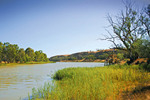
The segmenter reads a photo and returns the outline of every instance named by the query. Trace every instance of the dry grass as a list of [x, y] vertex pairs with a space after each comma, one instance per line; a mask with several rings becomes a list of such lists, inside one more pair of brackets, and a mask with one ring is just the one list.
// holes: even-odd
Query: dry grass
[[150, 81], [149, 73], [139, 70], [138, 69], [139, 66], [120, 66], [116, 65], [116, 66], [105, 67], [87, 68], [67, 68], [56, 72], [53, 78], [56, 79], [56, 80], [53, 85], [45, 85], [45, 87], [34, 92], [32, 95], [34, 99], [41, 98], [39, 99], [50, 100], [114, 100], [129, 99], [129, 94], [133, 91], [138, 91], [136, 90], [137, 88], [135, 87], [141, 87], [146, 86]]

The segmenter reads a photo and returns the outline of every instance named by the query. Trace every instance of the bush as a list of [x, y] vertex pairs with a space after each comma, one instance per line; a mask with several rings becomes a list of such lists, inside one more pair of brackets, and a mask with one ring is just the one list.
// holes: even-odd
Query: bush
[[68, 69], [65, 69], [57, 71], [54, 75], [53, 78], [57, 80], [61, 80], [65, 78], [72, 78], [74, 74], [73, 71], [69, 71]]
[[146, 63], [142, 63], [140, 66], [140, 68], [150, 72], [150, 64]]
[[147, 65], [147, 70], [150, 71], [150, 64]]

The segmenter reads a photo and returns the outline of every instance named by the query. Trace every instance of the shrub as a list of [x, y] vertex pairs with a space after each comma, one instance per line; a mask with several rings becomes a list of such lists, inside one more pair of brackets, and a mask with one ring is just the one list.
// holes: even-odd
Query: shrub
[[140, 63], [140, 68], [150, 72], [150, 64], [146, 63], [142, 63], [141, 65]]

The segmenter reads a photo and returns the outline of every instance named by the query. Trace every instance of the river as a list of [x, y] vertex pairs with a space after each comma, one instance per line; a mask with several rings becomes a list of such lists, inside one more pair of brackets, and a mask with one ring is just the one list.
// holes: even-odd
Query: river
[[45, 82], [51, 81], [52, 80], [50, 76], [56, 72], [57, 70], [70, 67], [91, 67], [104, 66], [104, 64], [102, 63], [98, 63], [80, 62], [59, 62], [55, 63], [43, 64], [25, 65], [9, 66], [0, 66], [0, 100], [24, 100], [24, 98], [28, 97], [28, 93], [31, 94], [33, 86], [35, 88], [37, 88], [43, 86]]

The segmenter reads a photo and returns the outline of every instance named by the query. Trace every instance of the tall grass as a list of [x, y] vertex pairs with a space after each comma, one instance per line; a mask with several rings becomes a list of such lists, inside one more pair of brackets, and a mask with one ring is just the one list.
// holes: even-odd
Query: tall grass
[[[41, 89], [43, 91], [40, 93], [38, 93], [39, 90], [35, 92], [35, 91], [31, 94], [37, 97], [32, 99], [35, 99], [54, 100], [100, 100], [111, 99], [113, 100], [121, 98], [120, 95], [121, 95], [125, 94], [123, 93], [129, 91], [134, 90], [135, 87], [140, 85], [141, 86], [145, 85], [146, 83], [150, 82], [150, 78], [148, 75], [148, 73], [143, 71], [139, 70], [138, 69], [139, 66], [112, 66], [108, 67], [104, 67], [86, 68], [68, 68], [61, 70], [57, 71], [54, 75], [53, 78], [56, 80], [52, 86], [48, 85], [45, 85], [45, 87]], [[41, 93], [45, 95], [43, 95], [41, 97]], [[46, 91], [45, 89], [46, 87]]]

